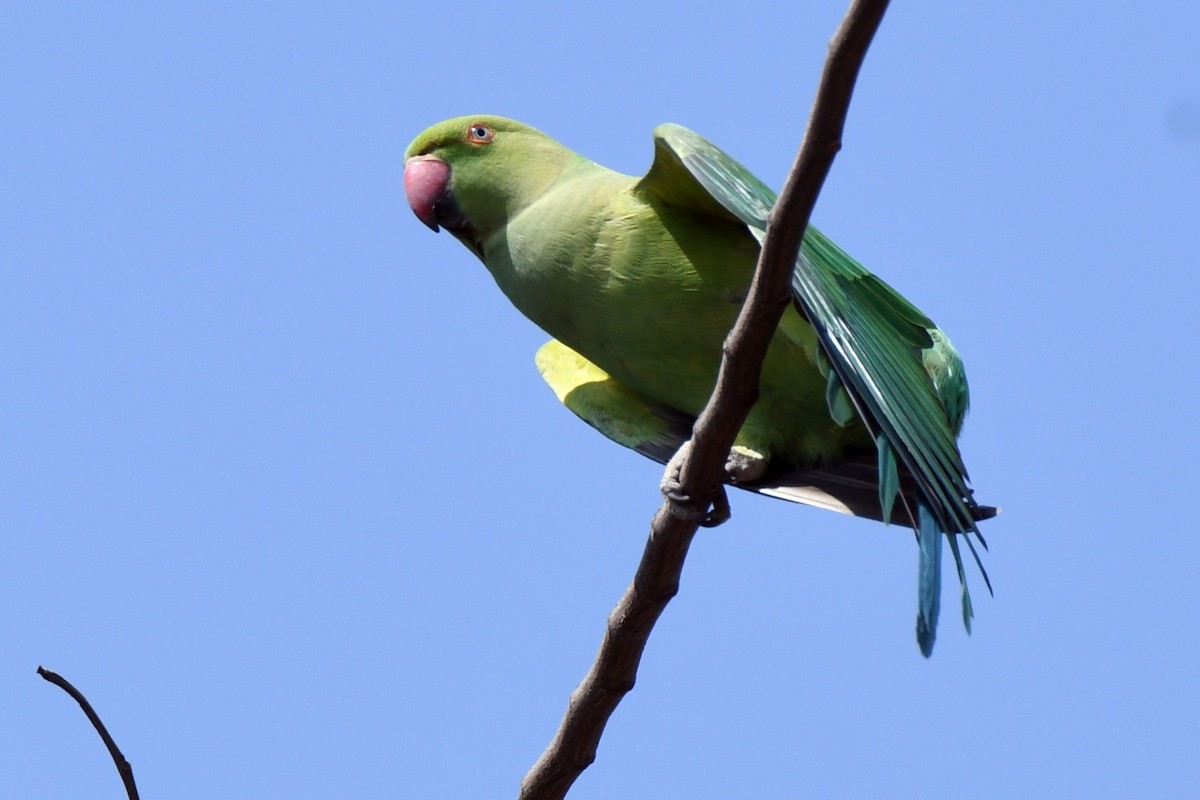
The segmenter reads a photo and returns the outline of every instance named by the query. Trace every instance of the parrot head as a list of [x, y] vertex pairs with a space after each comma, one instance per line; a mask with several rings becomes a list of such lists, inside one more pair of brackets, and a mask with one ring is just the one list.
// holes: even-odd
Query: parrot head
[[505, 226], [508, 220], [536, 198], [560, 175], [565, 167], [579, 157], [549, 137], [522, 123], [496, 116], [480, 115], [450, 119], [428, 128], [414, 139], [405, 152], [404, 188], [410, 206], [419, 220], [436, 232], [444, 227], [482, 258], [482, 242]]

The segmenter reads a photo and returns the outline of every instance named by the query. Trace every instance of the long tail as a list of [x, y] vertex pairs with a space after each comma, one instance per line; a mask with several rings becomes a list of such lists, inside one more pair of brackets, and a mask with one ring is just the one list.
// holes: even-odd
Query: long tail
[[931, 656], [935, 639], [940, 606], [941, 584], [941, 559], [943, 534], [931, 509], [922, 497], [917, 504], [919, 549], [918, 586], [918, 612], [916, 626], [916, 635], [921, 652], [927, 658]]
[[[940, 607], [941, 581], [941, 559], [943, 534], [949, 542], [960, 584], [962, 618], [965, 629], [970, 635], [973, 616], [973, 607], [966, 581], [964, 566], [957, 533], [945, 533], [938, 524], [932, 510], [923, 497], [917, 501], [917, 530], [919, 542], [917, 639], [922, 654], [927, 658], [931, 655], [936, 636], [936, 629]], [[981, 565], [981, 570], [990, 592], [990, 583]], [[974, 548], [969, 538], [963, 537], [974, 554]]]

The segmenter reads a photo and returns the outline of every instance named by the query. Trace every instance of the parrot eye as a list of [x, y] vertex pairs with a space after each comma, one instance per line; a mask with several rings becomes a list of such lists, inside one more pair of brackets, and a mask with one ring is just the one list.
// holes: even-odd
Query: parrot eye
[[467, 130], [467, 140], [472, 143], [483, 144], [490, 143], [493, 139], [495, 134], [492, 128], [485, 124], [476, 122], [470, 125]]

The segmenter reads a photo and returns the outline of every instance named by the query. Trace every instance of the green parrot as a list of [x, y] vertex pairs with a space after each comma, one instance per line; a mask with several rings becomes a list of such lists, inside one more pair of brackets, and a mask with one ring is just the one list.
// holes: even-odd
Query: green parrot
[[[553, 338], [535, 357], [544, 378], [568, 408], [613, 440], [666, 464], [679, 452], [713, 389], [726, 337], [744, 301], [776, 195], [745, 168], [706, 140], [679, 125], [663, 124], [654, 131], [654, 160], [645, 177], [631, 177], [600, 166], [529, 126], [497, 116], [475, 115], [442, 121], [419, 134], [407, 148], [404, 178], [406, 197], [417, 218], [435, 231], [444, 227], [481, 260], [509, 300]], [[759, 399], [739, 433], [726, 465], [726, 483], [763, 494], [888, 522], [897, 510], [917, 535], [919, 556], [917, 640], [925, 657], [932, 653], [939, 610], [942, 540], [946, 537], [957, 567], [964, 624], [969, 632], [973, 612], [958, 541], [962, 536], [991, 589], [972, 538], [986, 548], [976, 523], [997, 513], [974, 500], [956, 440], [968, 407], [968, 387], [959, 355], [933, 321], [814, 228], [809, 226], [793, 272], [793, 304], [784, 314], [763, 363]], [[667, 478], [663, 492], [684, 508], [687, 500]]]

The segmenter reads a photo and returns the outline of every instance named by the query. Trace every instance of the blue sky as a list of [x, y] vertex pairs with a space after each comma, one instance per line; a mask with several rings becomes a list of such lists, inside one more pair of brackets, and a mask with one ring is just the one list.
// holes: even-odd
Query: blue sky
[[[531, 363], [545, 336], [514, 311], [465, 248], [420, 226], [402, 200], [402, 150], [418, 131], [447, 116], [489, 111], [523, 119], [605, 165], [638, 174], [649, 164], [653, 125], [672, 120], [705, 134], [778, 188], [794, 156], [840, 4], [653, 4], [90, 4], [6, 3], [0, 22], [0, 454], [0, 608], [0, 797], [118, 797], [116, 771], [77, 707], [33, 673], [39, 663], [63, 673], [90, 696], [129, 756], [145, 797], [508, 797], [544, 747], [598, 645], [605, 617], [632, 576], [658, 496], [659, 467], [602, 439], [558, 405]], [[946, 613], [933, 660], [921, 659], [913, 639], [916, 549], [907, 532], [737, 493], [733, 521], [695, 541], [680, 592], [652, 637], [640, 675], [571, 797], [1188, 796], [1199, 790], [1199, 541], [1190, 518], [1196, 485], [1200, 218], [1200, 9], [1184, 0], [1149, 5], [895, 3], [866, 61], [841, 152], [813, 217], [826, 233], [918, 303], [950, 333], [966, 360], [975, 402], [962, 443], [979, 498], [1005, 508], [986, 528], [995, 599], [978, 588], [972, 637]]]

